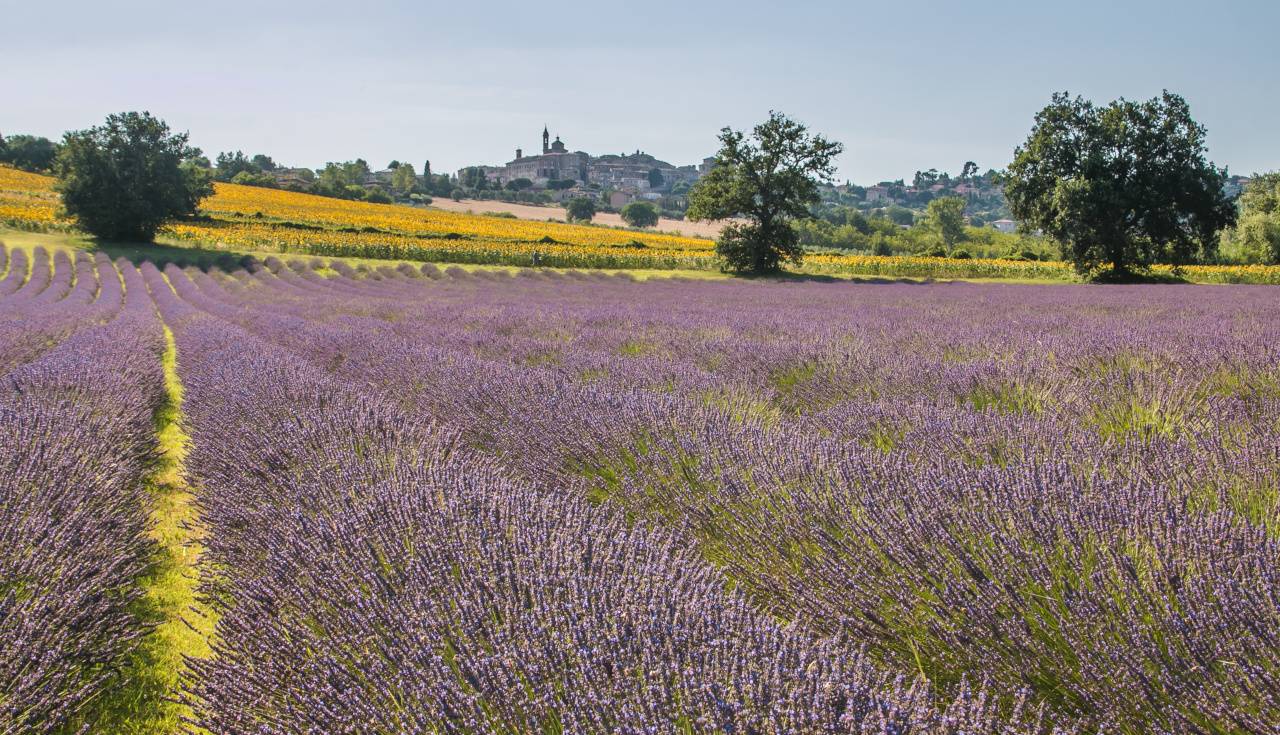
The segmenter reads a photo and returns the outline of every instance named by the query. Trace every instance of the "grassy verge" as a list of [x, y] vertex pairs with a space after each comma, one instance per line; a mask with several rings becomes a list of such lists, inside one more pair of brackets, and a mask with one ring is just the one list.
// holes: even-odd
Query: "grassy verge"
[[93, 732], [139, 735], [167, 735], [184, 731], [182, 721], [186, 708], [176, 700], [184, 669], [183, 656], [206, 657], [211, 654], [210, 642], [215, 619], [196, 597], [197, 563], [201, 550], [201, 538], [192, 493], [183, 476], [182, 465], [190, 443], [181, 426], [182, 386], [177, 373], [177, 355], [172, 333], [165, 327], [166, 349], [162, 356], [167, 400], [153, 414], [160, 457], [146, 483], [153, 504], [151, 536], [160, 548], [147, 576], [139, 581], [146, 593], [139, 605], [141, 617], [156, 625], [134, 655], [122, 677], [123, 684], [104, 701]]

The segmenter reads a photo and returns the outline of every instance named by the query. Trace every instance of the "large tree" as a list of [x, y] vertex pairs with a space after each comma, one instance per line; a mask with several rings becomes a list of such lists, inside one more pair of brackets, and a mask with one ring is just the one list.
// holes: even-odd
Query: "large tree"
[[1205, 129], [1194, 121], [1184, 98], [1166, 91], [1159, 97], [1142, 103], [1121, 99], [1102, 107], [1065, 93], [1055, 94], [1051, 103], [1038, 114], [1030, 137], [1016, 152], [1004, 185], [1011, 212], [1027, 229], [1039, 229], [1058, 242], [1064, 255], [1082, 275], [1124, 277], [1161, 260], [1180, 265], [1211, 257], [1216, 251], [1219, 231], [1233, 223], [1236, 211], [1223, 189], [1227, 173], [1206, 160]]
[[810, 217], [810, 206], [820, 201], [818, 184], [833, 180], [834, 158], [842, 152], [843, 145], [809, 133], [804, 125], [777, 112], [770, 112], [769, 119], [755, 127], [749, 140], [744, 133], [724, 127], [719, 136], [721, 146], [711, 171], [690, 190], [687, 216], [693, 220], [722, 220], [741, 217], [746, 222], [734, 222], [725, 227], [717, 243], [717, 252], [728, 270], [751, 273], [776, 272], [784, 260], [799, 265], [804, 256], [791, 221]]
[[82, 227], [98, 237], [119, 240], [150, 242], [161, 225], [170, 219], [194, 213], [200, 200], [212, 193], [211, 174], [197, 162], [201, 151], [188, 145], [187, 133], [172, 133], [165, 123], [146, 112], [128, 112], [109, 116], [103, 125], [66, 134], [54, 166], [64, 206]]

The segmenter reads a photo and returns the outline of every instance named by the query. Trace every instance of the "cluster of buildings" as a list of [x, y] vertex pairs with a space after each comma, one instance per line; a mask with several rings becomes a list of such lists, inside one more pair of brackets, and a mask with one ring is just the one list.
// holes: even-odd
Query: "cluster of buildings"
[[[714, 159], [705, 159], [701, 165], [676, 166], [640, 151], [630, 154], [594, 156], [582, 151], [569, 151], [558, 135], [553, 141], [549, 131], [545, 126], [542, 135], [542, 151], [540, 155], [525, 155], [523, 149], [517, 148], [514, 159], [501, 166], [479, 166], [488, 181], [499, 187], [522, 179], [529, 181], [533, 189], [550, 189], [559, 192], [558, 198], [579, 197], [606, 199], [611, 206], [621, 206], [636, 199], [660, 200], [684, 184], [690, 185], [698, 180], [713, 164]], [[467, 168], [457, 174], [462, 178]]]
[[[960, 197], [969, 201], [971, 205], [985, 201], [988, 208], [997, 208], [992, 206], [996, 200], [1000, 203], [999, 210], [1003, 210], [1003, 193], [983, 177], [967, 179], [955, 180], [950, 179], [940, 183], [907, 186], [902, 181], [885, 182], [862, 189], [862, 200], [869, 205], [880, 207], [898, 205], [919, 210], [931, 199], [939, 197]], [[1000, 218], [986, 223], [1000, 232], [1010, 233], [1018, 231], [1018, 223], [1012, 219]], [[845, 187], [846, 192], [851, 187]]]
[[940, 196], [949, 196], [972, 197], [990, 193], [990, 186], [986, 189], [972, 183], [963, 182], [952, 184], [937, 183], [926, 187], [904, 186], [899, 184], [883, 183], [864, 188], [865, 201], [872, 204], [879, 203], [884, 205], [908, 202], [924, 193]]

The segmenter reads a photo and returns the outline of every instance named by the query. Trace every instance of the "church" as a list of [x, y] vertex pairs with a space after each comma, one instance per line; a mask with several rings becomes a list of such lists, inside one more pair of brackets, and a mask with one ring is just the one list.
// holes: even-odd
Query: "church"
[[541, 187], [551, 180], [566, 180], [587, 181], [590, 156], [583, 152], [568, 152], [565, 145], [558, 136], [551, 142], [549, 130], [545, 126], [542, 135], [542, 154], [537, 156], [524, 156], [522, 149], [517, 149], [515, 159], [507, 163], [502, 174], [502, 179], [507, 182], [521, 178], [529, 179], [537, 186]]

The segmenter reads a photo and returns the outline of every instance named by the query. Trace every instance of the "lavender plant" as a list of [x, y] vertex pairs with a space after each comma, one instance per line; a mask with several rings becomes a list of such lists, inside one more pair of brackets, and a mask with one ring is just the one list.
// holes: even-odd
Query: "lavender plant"
[[[152, 548], [146, 538], [147, 500], [140, 484], [154, 445], [150, 416], [161, 395], [158, 343], [160, 328], [136, 269], [124, 263], [125, 278], [143, 296], [120, 306], [120, 280], [110, 262], [79, 261], [80, 282], [72, 286], [70, 260], [62, 254], [54, 279], [31, 302], [55, 290], [66, 298], [45, 305], [50, 318], [44, 321], [21, 305], [26, 286], [0, 301], [45, 327], [70, 319], [112, 318], [106, 324], [88, 324], [28, 361], [6, 372], [0, 385], [0, 733], [76, 731], [88, 726], [91, 704], [119, 682], [119, 671], [147, 628], [133, 607], [139, 594], [133, 582], [145, 571]], [[25, 323], [6, 320], [6, 336]], [[95, 270], [104, 278], [100, 289], [92, 277]], [[96, 292], [103, 304], [89, 303]]]
[[[1280, 732], [1280, 299], [1268, 288], [1022, 286], [649, 281], [583, 272], [498, 272], [269, 260], [238, 272], [123, 267], [125, 289], [104, 276], [103, 264], [35, 254], [30, 280], [16, 250], [0, 290], [0, 353], [14, 376], [77, 344], [112, 355], [126, 347], [87, 341], [153, 304], [176, 338], [193, 449], [187, 465], [206, 535], [200, 590], [219, 615], [214, 657], [190, 662], [184, 699], [192, 708], [191, 727], [216, 732], [620, 732], [1237, 733]], [[91, 466], [85, 451], [42, 434], [22, 454]], [[104, 640], [51, 621], [44, 646]], [[100, 554], [137, 558], [125, 537], [101, 535]], [[106, 625], [124, 650], [137, 626], [102, 612]], [[64, 719], [47, 702], [32, 724]]]
[[170, 273], [184, 299], [243, 327], [358, 390], [455, 427], [468, 447], [535, 485], [619, 507], [648, 527], [676, 533], [760, 611], [818, 633], [858, 642], [880, 666], [925, 676], [947, 693], [980, 676], [991, 680], [998, 707], [1013, 708], [1024, 692], [1057, 723], [1128, 732], [1266, 731], [1277, 719], [1276, 493], [1274, 298], [1269, 291], [1187, 293], [1179, 288], [1099, 290], [1074, 288], [631, 284], [609, 279], [485, 279], [453, 272], [436, 281], [384, 272], [376, 284], [353, 271], [331, 282], [306, 275], [262, 270], [236, 291], [217, 275]]

